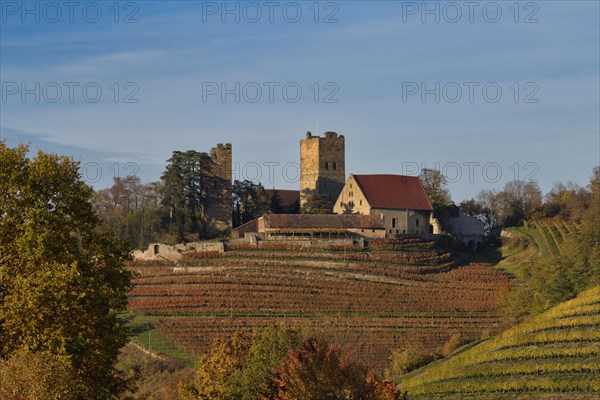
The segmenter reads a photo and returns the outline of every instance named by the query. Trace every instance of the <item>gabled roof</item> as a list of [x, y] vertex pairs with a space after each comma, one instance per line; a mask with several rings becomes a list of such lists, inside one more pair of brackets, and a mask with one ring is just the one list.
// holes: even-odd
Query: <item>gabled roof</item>
[[265, 214], [263, 217], [266, 228], [276, 229], [297, 228], [319, 228], [342, 229], [384, 229], [383, 223], [377, 216], [352, 214]]
[[298, 190], [269, 189], [265, 189], [270, 201], [276, 193], [280, 200], [281, 207], [290, 207], [300, 200], [300, 191]]
[[415, 176], [409, 176], [385, 174], [375, 174], [373, 175], [352, 175], [356, 181], [366, 198], [369, 204], [372, 208], [395, 209], [405, 209], [424, 210], [431, 211], [432, 207], [419, 178]]

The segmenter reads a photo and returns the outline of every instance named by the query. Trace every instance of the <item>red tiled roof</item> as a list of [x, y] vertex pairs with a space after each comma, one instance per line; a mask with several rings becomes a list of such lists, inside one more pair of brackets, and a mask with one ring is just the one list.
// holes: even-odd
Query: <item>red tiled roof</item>
[[270, 201], [276, 192], [280, 200], [281, 207], [290, 207], [300, 199], [300, 190], [291, 190], [269, 189], [265, 189]]
[[358, 184], [366, 197], [368, 202], [372, 208], [395, 209], [403, 209], [426, 210], [431, 211], [432, 207], [419, 178], [415, 176], [392, 175], [386, 174], [376, 174], [374, 175], [353, 175]]
[[294, 228], [322, 228], [345, 229], [384, 229], [383, 223], [377, 216], [352, 214], [264, 214], [265, 228], [277, 229]]

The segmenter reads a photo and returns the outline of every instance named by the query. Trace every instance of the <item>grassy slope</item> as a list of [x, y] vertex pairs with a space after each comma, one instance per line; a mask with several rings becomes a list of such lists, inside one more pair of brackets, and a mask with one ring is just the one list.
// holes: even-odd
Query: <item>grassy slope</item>
[[541, 221], [521, 227], [511, 227], [506, 229], [510, 237], [503, 240], [504, 244], [500, 250], [501, 254], [496, 266], [514, 276], [521, 281], [525, 281], [528, 268], [530, 267], [531, 263], [539, 259], [552, 257], [559, 254], [561, 245], [564, 237], [577, 230], [577, 226], [558, 221], [548, 220], [546, 221]]
[[135, 382], [136, 390], [134, 399], [147, 400], [173, 400], [177, 398], [177, 386], [180, 381], [189, 381], [195, 372], [194, 368], [169, 357], [152, 355], [133, 342], [124, 347], [121, 351], [118, 359], [117, 368], [123, 372], [127, 377], [138, 376]]
[[129, 312], [121, 315], [130, 329], [130, 340], [134, 343], [142, 347], [152, 353], [158, 356], [166, 356], [188, 366], [195, 366], [198, 360], [197, 356], [180, 348], [175, 342], [171, 340], [159, 331], [156, 327], [158, 318], [136, 314]]
[[[561, 364], [553, 368], [567, 368], [586, 363], [591, 363], [593, 368], [599, 368], [600, 338], [580, 338], [582, 342], [554, 343], [540, 343], [530, 346], [520, 345], [512, 349], [498, 350], [496, 354], [515, 355], [518, 351], [538, 353], [535, 359], [496, 360], [497, 368], [493, 366], [494, 362], [469, 364], [465, 358], [472, 357], [482, 360], [482, 355], [496, 351], [493, 347], [497, 340], [548, 318], [549, 324], [556, 324], [558, 320], [568, 321], [566, 318], [556, 318], [551, 315], [560, 311], [549, 311], [505, 332], [498, 337], [482, 345], [478, 342], [464, 348], [450, 358], [439, 360], [404, 376], [401, 381], [415, 394], [421, 391], [434, 390], [435, 374], [452, 369], [455, 376], [444, 381], [440, 379], [436, 385], [446, 385], [445, 387], [460, 387], [460, 382], [465, 381], [464, 386], [473, 385], [475, 392], [470, 394], [465, 391], [436, 396], [430, 392], [412, 397], [425, 398], [505, 398], [584, 399], [600, 399], [600, 393], [584, 393], [572, 391], [567, 394], [544, 392], [543, 396], [537, 392], [517, 391], [504, 394], [477, 392], [486, 382], [491, 383], [495, 378], [498, 386], [508, 382], [514, 382], [530, 380], [530, 376], [518, 370], [529, 367], [551, 368], [553, 364]], [[498, 267], [520, 280], [525, 280], [529, 265], [537, 259], [550, 257], [553, 243], [559, 249], [563, 239], [578, 228], [574, 225], [543, 221], [535, 226], [508, 228], [512, 238], [504, 241], [505, 245], [500, 249], [500, 253], [480, 254], [481, 261], [495, 262]], [[569, 321], [573, 323], [547, 332], [565, 334], [571, 331], [573, 335], [584, 334], [600, 329], [600, 288], [598, 287], [583, 294], [576, 299], [556, 307], [556, 309], [577, 307], [578, 302], [598, 303], [582, 308], [585, 314]], [[548, 246], [548, 239], [542, 236], [541, 228], [549, 228], [558, 226], [561, 241], [557, 241], [557, 234], [553, 235], [554, 242]], [[587, 355], [583, 357], [568, 357], [564, 354], [544, 358], [543, 353], [572, 351], [581, 348]], [[562, 375], [542, 374], [539, 369], [533, 376], [538, 376], [547, 381]], [[577, 373], [572, 371], [562, 373], [566, 380], [573, 378], [577, 384]], [[468, 377], [456, 374], [469, 374], [469, 365], [472, 373], [476, 372], [480, 375], [490, 374], [488, 376]], [[513, 375], [506, 375], [511, 367]], [[523, 338], [528, 336], [523, 330]], [[598, 371], [593, 378], [597, 379]], [[455, 372], [464, 368], [462, 372]]]
[[600, 398], [600, 285], [583, 293], [575, 299], [561, 304], [506, 331], [494, 338], [450, 358], [416, 371], [403, 379], [402, 386], [414, 398], [461, 398], [465, 397], [484, 398], [501, 398], [506, 395], [513, 396], [528, 393], [530, 398], [542, 397], [549, 398], [549, 393], [571, 392], [570, 398]]

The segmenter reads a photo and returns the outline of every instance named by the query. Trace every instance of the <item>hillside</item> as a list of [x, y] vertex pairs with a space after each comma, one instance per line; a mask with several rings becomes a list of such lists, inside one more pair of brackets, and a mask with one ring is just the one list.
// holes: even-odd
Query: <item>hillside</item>
[[579, 231], [580, 225], [557, 218], [545, 219], [526, 223], [523, 227], [512, 227], [506, 228], [503, 237], [503, 242], [502, 253], [503, 259], [502, 266], [507, 266], [526, 263], [538, 258], [545, 258], [557, 256], [563, 253], [563, 244], [567, 238]]
[[130, 267], [138, 273], [129, 301], [130, 318], [138, 344], [145, 345], [148, 340], [154, 352], [163, 352], [184, 361], [193, 362], [186, 355], [206, 352], [214, 338], [230, 334], [237, 328], [260, 329], [272, 324], [283, 323], [305, 330], [308, 334], [319, 333], [351, 350], [354, 358], [378, 371], [386, 367], [392, 350], [415, 344], [427, 351], [434, 351], [450, 340], [473, 341], [488, 336], [496, 330], [500, 323], [498, 308], [505, 293], [508, 280], [503, 273], [486, 264], [465, 265], [450, 253], [439, 251], [434, 243], [414, 238], [374, 241], [366, 251], [357, 247], [334, 245], [322, 248], [305, 248], [290, 244], [264, 242], [261, 246], [233, 245], [224, 253], [190, 253], [176, 266], [155, 262], [134, 262]]
[[409, 392], [410, 398], [503, 398], [508, 397], [539, 398], [591, 399], [600, 397], [600, 285], [581, 294], [575, 299], [561, 304], [502, 333], [496, 337], [450, 358], [413, 372], [402, 380], [402, 387]]

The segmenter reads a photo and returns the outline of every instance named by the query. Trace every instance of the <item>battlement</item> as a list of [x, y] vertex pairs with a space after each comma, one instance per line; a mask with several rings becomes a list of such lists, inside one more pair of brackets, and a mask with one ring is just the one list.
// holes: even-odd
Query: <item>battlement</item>
[[306, 132], [306, 140], [317, 139], [321, 140], [336, 139], [344, 139], [344, 135], [338, 135], [336, 132], [330, 131], [325, 132], [323, 137], [316, 135], [318, 136], [313, 136], [311, 131]]
[[232, 147], [231, 143], [222, 144], [224, 143], [219, 143], [216, 145], [218, 146], [211, 149], [210, 152], [211, 159], [214, 161], [224, 156], [229, 159], [231, 156]]

